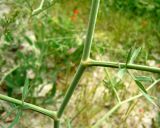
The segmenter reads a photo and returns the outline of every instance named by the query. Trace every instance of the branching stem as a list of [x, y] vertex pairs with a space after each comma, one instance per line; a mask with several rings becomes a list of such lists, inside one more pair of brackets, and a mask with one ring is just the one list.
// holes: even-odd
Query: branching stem
[[20, 100], [18, 100], [14, 98], [9, 97], [2, 94], [0, 94], [0, 99], [5, 101], [19, 105], [23, 105], [24, 108], [30, 109], [45, 115], [50, 117], [54, 119], [57, 119], [56, 114], [56, 112], [55, 111], [51, 111], [38, 106], [28, 103], [24, 102]]
[[[97, 16], [99, 8], [100, 0], [92, 0], [92, 4], [90, 14], [89, 22], [87, 31], [86, 40], [84, 46], [82, 57], [77, 71], [66, 93], [58, 111], [58, 112], [48, 110], [35, 105], [18, 100], [4, 95], [0, 94], [0, 99], [6, 101], [10, 102], [15, 104], [22, 105], [28, 109], [30, 109], [38, 112], [48, 116], [54, 119], [54, 128], [59, 128], [60, 126], [60, 120], [68, 103], [69, 103], [70, 99], [82, 76], [86, 68], [92, 66], [108, 67], [115, 68], [126, 68], [126, 63], [122, 63], [112, 62], [101, 61], [91, 60], [90, 57], [90, 53], [93, 37], [94, 32], [96, 23]], [[143, 94], [139, 94], [123, 101], [121, 101], [115, 88], [113, 88], [113, 90], [117, 97], [118, 103], [118, 104], [113, 107], [110, 111], [95, 124], [94, 128], [98, 127], [99, 125], [122, 105], [129, 102], [134, 100], [142, 96], [143, 96]], [[140, 65], [134, 64], [127, 64], [127, 68], [129, 69], [133, 69], [138, 70], [151, 72], [156, 73], [160, 73], [160, 68], [153, 67]], [[48, 8], [52, 6], [54, 4], [53, 3], [49, 6], [45, 8], [43, 8], [44, 2], [46, 0], [41, 0], [41, 4], [40, 5], [37, 9], [33, 10], [32, 15], [35, 15]], [[160, 80], [156, 80], [149, 88], [146, 89], [149, 90], [159, 82], [160, 82]], [[0, 84], [1, 84], [4, 79], [8, 74], [7, 74], [1, 79]], [[12, 72], [14, 69], [10, 71]]]
[[[111, 62], [103, 61], [90, 60], [92, 59], [89, 60], [85, 62], [83, 62], [84, 65], [89, 67], [92, 66], [109, 67], [114, 68], [125, 68], [126, 67], [126, 63]], [[156, 73], [160, 73], [160, 68], [147, 66], [135, 64], [127, 64], [127, 68], [129, 69], [133, 69], [138, 70], [151, 72]]]
[[[90, 14], [89, 23], [87, 32], [86, 41], [84, 45], [84, 48], [82, 56], [81, 62], [77, 71], [67, 91], [63, 101], [59, 109], [57, 116], [59, 118], [61, 118], [62, 114], [63, 114], [64, 110], [66, 107], [76, 87], [86, 67], [84, 66], [82, 62], [88, 60], [90, 56], [90, 51], [92, 43], [94, 30], [95, 28], [96, 21], [99, 7], [100, 0], [92, 0], [92, 4]], [[54, 124], [54, 128], [59, 128], [60, 124], [60, 122], [55, 120]]]

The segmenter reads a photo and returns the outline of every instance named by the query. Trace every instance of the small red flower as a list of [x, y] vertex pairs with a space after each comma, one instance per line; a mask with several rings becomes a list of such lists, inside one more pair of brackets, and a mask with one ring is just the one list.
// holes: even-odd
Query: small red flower
[[79, 10], [78, 9], [74, 9], [73, 12], [74, 15], [78, 15], [79, 14]]

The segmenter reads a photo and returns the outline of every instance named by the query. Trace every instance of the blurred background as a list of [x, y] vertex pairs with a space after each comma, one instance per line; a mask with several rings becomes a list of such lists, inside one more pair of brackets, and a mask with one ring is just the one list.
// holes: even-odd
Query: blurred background
[[[42, 2], [39, 0], [0, 0], [0, 93], [16, 98], [21, 100], [24, 96], [26, 101], [51, 110], [57, 110], [63, 99], [65, 93], [72, 79], [81, 58], [84, 43], [88, 24], [91, 0], [45, 0], [42, 10], [36, 11]], [[91, 58], [98, 60], [121, 62], [125, 63], [130, 49], [133, 47], [137, 48], [141, 47], [142, 49], [135, 63], [138, 64], [160, 67], [160, 0], [101, 0], [100, 8], [98, 16], [91, 54]], [[118, 78], [118, 69], [102, 68], [93, 67], [88, 69], [83, 76], [70, 102], [66, 109], [62, 123], [62, 127], [67, 128], [86, 128], [91, 127], [106, 113], [116, 104], [116, 98], [114, 92], [108, 87], [112, 80], [116, 85], [116, 88], [121, 98], [126, 99], [140, 92], [131, 77], [127, 74], [117, 83], [115, 82]], [[121, 107], [107, 120], [101, 126], [101, 128], [160, 128], [160, 113], [158, 109], [151, 104], [144, 98], [141, 98], [129, 104], [126, 104]], [[48, 128], [53, 127], [53, 121], [49, 118], [29, 110], [24, 111], [21, 114], [18, 106], [0, 100], [0, 127], [31, 128]], [[160, 92], [160, 85], [158, 85], [149, 93], [153, 96], [157, 98], [155, 102], [159, 104]], [[148, 76], [153, 79], [157, 79], [160, 75], [137, 71], [130, 71], [136, 75], [143, 75]], [[27, 95], [23, 96], [23, 88], [26, 83], [29, 83]], [[145, 81], [143, 86], [147, 87], [153, 82], [151, 81]]]

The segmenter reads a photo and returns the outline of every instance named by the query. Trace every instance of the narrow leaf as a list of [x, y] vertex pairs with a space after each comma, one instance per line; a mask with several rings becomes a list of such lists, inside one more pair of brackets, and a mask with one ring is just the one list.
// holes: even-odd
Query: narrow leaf
[[25, 35], [24, 38], [31, 46], [33, 43], [31, 39], [29, 39], [31, 38]]
[[132, 64], [135, 60], [139, 54], [141, 50], [141, 48], [138, 48], [134, 50], [134, 48], [131, 48], [128, 54], [126, 63], [126, 67], [128, 63], [129, 65], [129, 63]]
[[135, 81], [138, 86], [142, 92], [145, 98], [151, 103], [157, 107], [157, 105], [153, 100], [151, 97], [152, 96], [149, 96], [146, 90], [141, 82], [135, 79]]
[[138, 81], [143, 82], [141, 81], [146, 82], [153, 82], [153, 79], [151, 77], [143, 76], [135, 76], [135, 79]]
[[135, 79], [136, 84], [137, 84], [141, 91], [142, 91], [147, 94], [147, 92], [142, 83], [139, 81]]
[[138, 56], [141, 50], [141, 48], [138, 48], [134, 50], [132, 54], [132, 56], [129, 62], [129, 63], [133, 63]]
[[71, 123], [71, 121], [69, 120], [67, 120], [67, 128], [72, 128]]
[[132, 55], [132, 47], [129, 52], [127, 57], [126, 66], [127, 68], [127, 64], [130, 62]]

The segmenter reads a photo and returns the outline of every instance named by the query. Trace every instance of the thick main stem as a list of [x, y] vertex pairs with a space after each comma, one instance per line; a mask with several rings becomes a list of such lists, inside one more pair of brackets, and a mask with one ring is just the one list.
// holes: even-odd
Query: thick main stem
[[[92, 0], [92, 4], [90, 14], [89, 23], [87, 32], [86, 41], [84, 45], [84, 48], [82, 56], [81, 62], [77, 71], [70, 86], [69, 87], [62, 103], [57, 114], [57, 117], [60, 118], [61, 118], [62, 114], [63, 114], [64, 110], [66, 107], [76, 87], [86, 67], [84, 66], [82, 62], [88, 60], [90, 55], [90, 51], [93, 38], [93, 35], [95, 27], [97, 17], [99, 6], [100, 0]], [[54, 123], [54, 128], [59, 128], [60, 126], [60, 121], [55, 120]]]
[[100, 0], [92, 0], [92, 4], [90, 14], [89, 23], [87, 32], [86, 41], [84, 47], [82, 58], [83, 61], [88, 59], [90, 55], [90, 51], [92, 43], [94, 31], [95, 30], [95, 26], [98, 12]]
[[[71, 83], [71, 84], [68, 89], [65, 96], [63, 101], [61, 105], [57, 114], [57, 117], [60, 118], [61, 118], [62, 114], [63, 114], [64, 110], [66, 107], [75, 89], [78, 84], [79, 81], [85, 69], [85, 67], [84, 66], [80, 64], [80, 66], [79, 66], [77, 71], [74, 77], [72, 82]], [[59, 128], [60, 123], [59, 120], [55, 120], [54, 123], [54, 128]]]
[[50, 117], [54, 119], [58, 119], [56, 117], [56, 112], [54, 111], [48, 110], [43, 108], [29, 103], [23, 102], [14, 98], [13, 98], [0, 94], [0, 99], [5, 101], [13, 103], [19, 105], [23, 105], [24, 107], [25, 108], [30, 109], [43, 114]]
[[126, 63], [111, 62], [102, 61], [89, 60], [85, 62], [83, 62], [85, 66], [97, 66], [104, 67], [119, 68], [123, 68], [127, 67], [129, 69], [133, 69], [138, 70], [151, 72], [156, 73], [160, 73], [160, 68], [153, 67], [141, 65], [133, 64], [127, 64], [126, 66]]
[[85, 69], [86, 68], [82, 65], [81, 64], [78, 68], [78, 69], [74, 77], [72, 82], [71, 83], [71, 84], [67, 91], [63, 101], [57, 114], [57, 117], [60, 118], [61, 117], [63, 113], [65, 108], [69, 101], [77, 85]]

